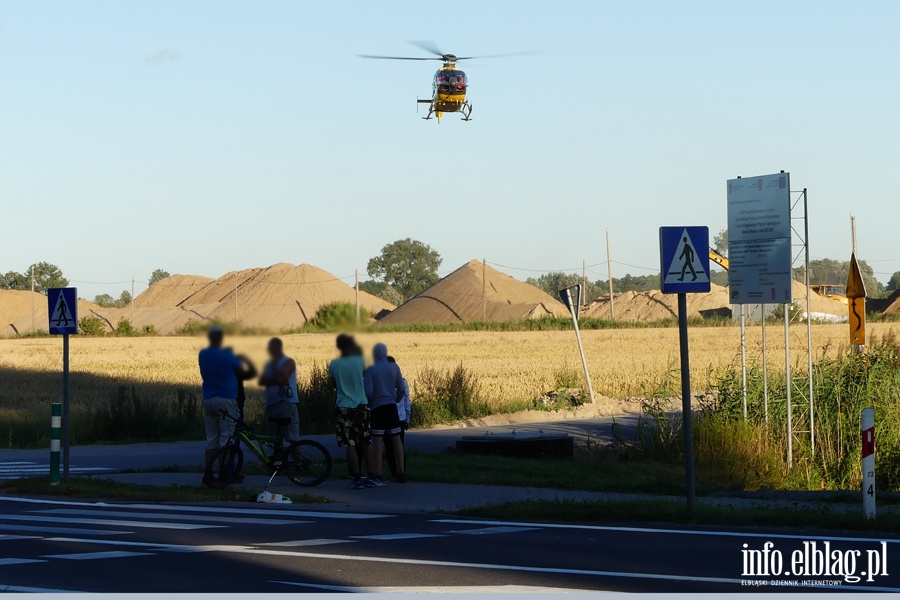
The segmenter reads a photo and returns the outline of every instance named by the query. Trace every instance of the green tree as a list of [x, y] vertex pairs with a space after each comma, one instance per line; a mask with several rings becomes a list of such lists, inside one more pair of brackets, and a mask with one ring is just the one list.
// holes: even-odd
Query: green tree
[[162, 280], [171, 276], [168, 272], [162, 269], [157, 269], [152, 272], [148, 284], [151, 286], [156, 283]]
[[10, 271], [0, 276], [0, 289], [15, 290], [25, 290], [30, 289], [30, 275], [27, 277], [23, 274], [12, 271]]
[[123, 290], [119, 298], [116, 302], [116, 305], [121, 308], [129, 305], [132, 301], [132, 297], [130, 292], [126, 290]]
[[49, 288], [54, 288], [67, 287], [69, 283], [58, 266], [45, 262], [39, 262], [29, 267], [23, 275], [27, 283], [25, 289], [30, 289], [30, 275], [32, 267], [34, 271], [35, 287], [35, 291], [40, 293], [45, 294]]
[[[833, 259], [819, 259], [810, 261], [810, 285], [842, 285], [846, 284], [849, 272], [850, 261], [841, 261]], [[885, 291], [884, 285], [876, 279], [873, 268], [864, 261], [860, 259], [859, 264], [861, 274], [868, 297], [877, 298], [883, 296]], [[802, 266], [794, 270], [794, 278], [802, 282], [804, 278], [804, 270]]]
[[381, 250], [381, 254], [368, 260], [367, 271], [371, 278], [385, 282], [395, 289], [404, 300], [408, 299], [434, 284], [439, 280], [437, 272], [442, 260], [438, 252], [423, 242], [408, 238], [385, 245]]
[[366, 292], [382, 299], [396, 306], [402, 305], [403, 299], [399, 292], [386, 282], [369, 280], [360, 283], [359, 286], [360, 291]]
[[900, 290], [900, 271], [896, 271], [891, 277], [886, 287], [886, 291], [891, 292], [895, 291]]
[[108, 308], [116, 307], [116, 301], [111, 295], [107, 294], [101, 294], [94, 297], [93, 303], [101, 307]]
[[728, 255], [728, 229], [722, 229], [719, 233], [714, 236], [713, 245], [714, 249], [720, 254], [724, 256]]

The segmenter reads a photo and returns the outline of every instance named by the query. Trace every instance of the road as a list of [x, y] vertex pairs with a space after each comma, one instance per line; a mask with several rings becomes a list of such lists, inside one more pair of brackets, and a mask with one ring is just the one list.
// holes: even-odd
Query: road
[[[111, 473], [132, 470], [145, 470], [169, 467], [193, 468], [201, 466], [205, 443], [200, 441], [187, 442], [76, 446], [71, 449], [71, 473], [81, 475]], [[617, 433], [627, 439], [635, 439], [638, 415], [627, 414], [622, 416], [539, 423], [482, 427], [412, 430], [407, 433], [408, 449], [421, 452], [436, 452], [453, 447], [460, 437], [482, 435], [489, 432], [531, 431], [562, 432], [583, 439], [614, 441], [613, 421], [617, 424]], [[35, 476], [49, 473], [49, 449], [31, 450], [0, 450], [0, 480]], [[334, 435], [308, 436], [325, 444], [334, 456], [339, 455]]]
[[[483, 521], [435, 515], [314, 511], [300, 506], [275, 507], [226, 505], [200, 506], [85, 503], [0, 497], [0, 589], [25, 591], [158, 592], [443, 591], [510, 591], [514, 590], [688, 592], [751, 591], [741, 585], [742, 544], [760, 547], [769, 540], [788, 555], [812, 534], [742, 530], [728, 531]], [[835, 549], [876, 548], [882, 540], [836, 534], [827, 538]], [[891, 564], [891, 574], [860, 585], [885, 591], [900, 591], [897, 569]], [[899, 548], [900, 538], [886, 539], [888, 558]], [[820, 544], [828, 536], [815, 532]]]

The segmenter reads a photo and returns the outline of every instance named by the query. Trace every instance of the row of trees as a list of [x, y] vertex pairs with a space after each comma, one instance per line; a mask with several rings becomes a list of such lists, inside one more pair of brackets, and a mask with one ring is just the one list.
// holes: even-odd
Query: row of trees
[[[69, 281], [58, 266], [47, 262], [39, 262], [29, 266], [24, 272], [10, 271], [0, 275], [0, 289], [13, 290], [32, 290], [32, 273], [34, 280], [34, 291], [45, 295], [49, 288], [68, 287]], [[132, 293], [124, 289], [119, 298], [114, 298], [108, 294], [100, 294], [95, 297], [94, 302], [103, 307], [125, 307], [132, 301]], [[150, 276], [149, 285], [152, 285], [170, 276], [168, 272], [162, 269], [156, 269]]]

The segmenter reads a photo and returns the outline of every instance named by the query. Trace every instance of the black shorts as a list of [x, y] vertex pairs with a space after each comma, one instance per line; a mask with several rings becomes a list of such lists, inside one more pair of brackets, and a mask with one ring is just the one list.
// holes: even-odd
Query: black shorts
[[395, 404], [387, 404], [371, 409], [371, 417], [372, 435], [375, 437], [383, 437], [386, 435], [398, 435], [401, 431], [401, 427], [398, 410]]

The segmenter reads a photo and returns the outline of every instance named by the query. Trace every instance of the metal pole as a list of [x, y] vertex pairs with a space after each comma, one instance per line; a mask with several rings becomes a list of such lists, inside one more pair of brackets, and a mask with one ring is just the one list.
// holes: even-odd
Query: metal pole
[[70, 468], [70, 410], [69, 387], [69, 334], [63, 334], [63, 396], [62, 419], [62, 444], [63, 466], [63, 480], [68, 480]]
[[614, 294], [612, 273], [611, 264], [611, 256], [610, 247], [611, 249], [609, 230], [606, 228], [606, 245], [607, 255], [608, 277], [609, 290], [610, 314], [611, 320], [615, 320], [614, 299]]
[[762, 317], [762, 358], [763, 382], [764, 418], [767, 424], [769, 420], [768, 401], [769, 400], [768, 379], [767, 348], [766, 307], [766, 304], [761, 305]]
[[34, 264], [31, 267], [31, 280], [32, 302], [32, 332], [36, 330], [35, 321], [35, 287]]
[[691, 387], [690, 377], [687, 308], [686, 293], [678, 293], [678, 311], [680, 346], [681, 377], [682, 393], [682, 423], [684, 439], [685, 485], [688, 511], [693, 514], [695, 498], [695, 485], [693, 451], [692, 428]]
[[237, 272], [235, 272], [234, 277], [234, 298], [235, 302], [234, 307], [234, 317], [235, 325], [238, 321], [238, 279]]
[[813, 365], [812, 327], [811, 312], [810, 265], [809, 225], [808, 222], [808, 199], [807, 188], [803, 188], [804, 210], [804, 218], [805, 270], [806, 301], [807, 323], [807, 343], [808, 365], [808, 384], [810, 420], [810, 449], [811, 455], [815, 455], [815, 437], [814, 406], [815, 400], [814, 396]]
[[51, 430], [51, 435], [50, 448], [51, 452], [50, 465], [50, 481], [51, 485], [55, 485], [59, 483], [60, 479], [60, 442], [62, 406], [60, 403], [52, 403]]
[[747, 420], [748, 405], [747, 398], [747, 372], [746, 349], [746, 329], [745, 308], [745, 304], [740, 304], [740, 339], [741, 353], [742, 375], [742, 392], [743, 414], [743, 418], [746, 423]]
[[356, 327], [360, 327], [360, 314], [359, 291], [359, 277], [358, 268], [355, 271], [355, 317]]
[[483, 259], [483, 270], [482, 274], [483, 282], [482, 307], [482, 321], [487, 322], [486, 313], [486, 290], [487, 286], [486, 273], [486, 259]]
[[131, 300], [130, 304], [131, 308], [131, 320], [133, 326], [134, 324], [134, 301], [135, 283], [135, 279], [133, 275], [131, 286]]
[[784, 315], [785, 343], [785, 369], [786, 391], [786, 413], [787, 441], [787, 456], [788, 468], [792, 467], [793, 456], [792, 437], [792, 407], [791, 400], [792, 396], [792, 392], [790, 357], [790, 340], [789, 336], [790, 314], [790, 304], [783, 305]]
[[583, 291], [581, 300], [582, 306], [587, 306], [587, 291], [586, 268], [586, 262], [583, 258], [582, 279], [582, 287]]
[[583, 368], [592, 404], [596, 402], [592, 382], [590, 376], [579, 328], [577, 317], [575, 312], [576, 308], [574, 303], [571, 300], [571, 295], [569, 304], [570, 312], [572, 318], [583, 366]]
[[857, 240], [856, 229], [855, 216], [851, 215], [851, 229], [852, 251], [853, 254], [857, 254]]

